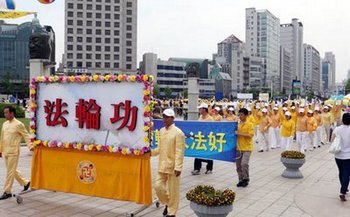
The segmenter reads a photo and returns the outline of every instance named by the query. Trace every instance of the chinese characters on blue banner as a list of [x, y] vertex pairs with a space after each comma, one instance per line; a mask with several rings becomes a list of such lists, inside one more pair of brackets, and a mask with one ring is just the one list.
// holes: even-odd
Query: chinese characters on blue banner
[[[219, 160], [231, 162], [235, 162], [236, 137], [234, 133], [237, 128], [237, 122], [219, 122], [185, 121], [175, 121], [175, 125], [183, 131], [186, 137], [186, 143], [185, 156], [190, 157], [202, 158], [215, 160]], [[160, 120], [154, 120], [154, 129], [152, 143], [152, 148], [154, 148], [159, 144], [160, 138], [161, 140], [159, 131], [163, 126], [163, 122]]]

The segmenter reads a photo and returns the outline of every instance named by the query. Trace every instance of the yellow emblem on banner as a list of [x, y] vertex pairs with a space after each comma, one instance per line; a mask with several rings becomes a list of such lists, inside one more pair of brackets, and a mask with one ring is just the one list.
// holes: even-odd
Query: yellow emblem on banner
[[77, 167], [77, 174], [79, 181], [85, 184], [91, 184], [95, 182], [97, 174], [96, 171], [96, 169], [93, 163], [85, 160], [80, 162], [79, 163]]
[[3, 19], [11, 19], [18, 18], [29, 15], [37, 13], [35, 12], [18, 11], [1, 10], [0, 13], [0, 18]]

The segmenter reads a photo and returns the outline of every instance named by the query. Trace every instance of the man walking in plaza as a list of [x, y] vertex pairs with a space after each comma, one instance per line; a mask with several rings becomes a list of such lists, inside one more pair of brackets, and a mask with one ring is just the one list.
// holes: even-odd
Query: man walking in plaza
[[237, 139], [236, 158], [236, 169], [238, 174], [239, 180], [237, 187], [244, 187], [248, 186], [250, 180], [249, 175], [249, 161], [253, 148], [254, 127], [253, 123], [247, 121], [248, 111], [247, 109], [243, 108], [239, 110], [239, 115], [240, 121], [238, 125], [238, 129], [236, 132]]
[[158, 171], [155, 183], [155, 190], [158, 198], [160, 202], [166, 205], [166, 206], [163, 212], [163, 215], [168, 217], [175, 216], [179, 205], [180, 185], [180, 177], [183, 166], [184, 153], [185, 145], [185, 135], [180, 129], [175, 126], [174, 122], [175, 114], [172, 109], [166, 109], [163, 113], [163, 117], [164, 127], [160, 131], [160, 140], [159, 145], [156, 149], [152, 150], [151, 155], [155, 156], [159, 155]]
[[[208, 160], [197, 158], [195, 158], [194, 163], [194, 170], [192, 171], [191, 172], [192, 175], [199, 175], [202, 166], [202, 162], [206, 162], [207, 163], [206, 170], [205, 174], [211, 174], [213, 169], [213, 160]], [[202, 104], [198, 107], [200, 115], [200, 116], [198, 120], [201, 121], [214, 121], [213, 117], [209, 115], [208, 110], [209, 106], [205, 103], [200, 103]]]
[[24, 187], [23, 191], [27, 191], [30, 185], [29, 180], [25, 179], [21, 173], [17, 168], [20, 152], [20, 144], [22, 136], [27, 144], [27, 145], [30, 150], [32, 149], [32, 144], [30, 141], [30, 136], [25, 127], [23, 123], [19, 121], [15, 118], [15, 114], [16, 110], [11, 106], [6, 106], [4, 109], [4, 115], [6, 120], [3, 124], [1, 131], [0, 142], [0, 157], [4, 157], [7, 172], [3, 195], [0, 197], [0, 201], [12, 197], [11, 189], [15, 178], [19, 184]]
[[269, 130], [271, 123], [270, 117], [267, 115], [267, 111], [268, 112], [266, 108], [264, 108], [260, 111], [262, 112], [262, 116], [260, 119], [260, 121], [258, 133], [258, 138], [259, 148], [260, 148], [259, 152], [263, 152], [264, 150], [269, 151]]

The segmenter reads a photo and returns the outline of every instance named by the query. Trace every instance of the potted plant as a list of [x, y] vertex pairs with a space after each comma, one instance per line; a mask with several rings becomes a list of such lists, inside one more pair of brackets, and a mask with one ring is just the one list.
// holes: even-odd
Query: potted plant
[[281, 161], [286, 168], [282, 174], [282, 177], [288, 178], [292, 178], [296, 179], [299, 178], [303, 178], [303, 176], [299, 169], [305, 162], [305, 154], [302, 153], [298, 151], [285, 151], [281, 153]]
[[190, 206], [197, 216], [202, 217], [226, 217], [233, 209], [233, 203], [235, 198], [235, 194], [232, 190], [228, 189], [223, 191], [219, 190], [215, 190], [214, 187], [205, 185], [199, 185], [187, 192], [186, 197], [190, 202]]

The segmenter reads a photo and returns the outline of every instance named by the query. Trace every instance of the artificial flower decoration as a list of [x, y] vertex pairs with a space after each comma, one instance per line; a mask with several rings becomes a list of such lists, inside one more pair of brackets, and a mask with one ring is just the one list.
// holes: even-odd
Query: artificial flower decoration
[[[30, 88], [31, 106], [31, 112], [30, 132], [33, 137], [33, 142], [34, 146], [42, 146], [50, 148], [71, 149], [82, 151], [117, 153], [125, 155], [142, 155], [150, 151], [150, 140], [149, 135], [151, 135], [153, 126], [152, 117], [150, 117], [153, 106], [151, 99], [151, 92], [153, 85], [154, 76], [144, 75], [127, 75], [123, 74], [113, 75], [107, 74], [109, 75], [98, 75], [88, 76], [84, 75], [78, 76], [39, 76], [32, 79]], [[144, 84], [143, 92], [144, 96], [143, 98], [144, 112], [144, 123], [143, 130], [145, 134], [144, 139], [145, 146], [138, 149], [126, 147], [122, 143], [118, 146], [97, 144], [85, 144], [78, 142], [71, 142], [51, 140], [52, 141], [43, 141], [36, 139], [36, 132], [37, 126], [36, 126], [37, 94], [38, 83], [87, 83], [89, 82], [135, 82]]]

